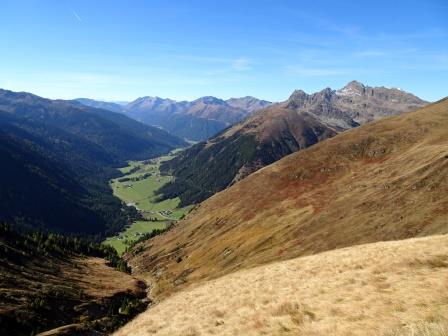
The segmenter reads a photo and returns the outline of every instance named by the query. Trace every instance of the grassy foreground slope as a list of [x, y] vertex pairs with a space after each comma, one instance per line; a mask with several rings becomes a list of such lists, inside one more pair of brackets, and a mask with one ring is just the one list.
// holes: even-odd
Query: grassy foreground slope
[[444, 235], [399, 241], [375, 243], [351, 247], [262, 266], [248, 270], [240, 271], [183, 291], [168, 298], [139, 316], [117, 332], [116, 336], [135, 335], [273, 335], [361, 335], [365, 336], [398, 335], [417, 335], [438, 336], [447, 335], [448, 329], [448, 236]]
[[253, 174], [226, 190], [215, 195], [203, 203], [170, 231], [146, 243], [144, 252], [135, 256], [131, 261], [143, 275], [157, 284], [153, 295], [166, 295], [189, 283], [221, 276], [234, 271], [274, 261], [312, 254], [343, 247], [372, 242], [448, 233], [448, 98], [414, 112], [377, 121], [343, 133], [307, 149], [291, 155]]

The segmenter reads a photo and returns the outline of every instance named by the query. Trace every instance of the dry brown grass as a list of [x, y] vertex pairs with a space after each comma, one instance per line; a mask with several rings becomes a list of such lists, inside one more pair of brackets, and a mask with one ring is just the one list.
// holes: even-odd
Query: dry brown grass
[[438, 323], [430, 322], [423, 322], [400, 328], [385, 333], [383, 336], [448, 336], [448, 324], [445, 320], [445, 322], [436, 322]]
[[161, 302], [141, 315], [117, 332], [115, 336], [136, 335], [312, 335], [438, 336], [446, 336], [448, 316], [448, 265], [439, 262], [443, 256], [448, 256], [448, 235], [361, 245], [275, 263], [230, 274], [218, 279], [205, 282], [180, 292]]
[[77, 264], [76, 268], [63, 267], [61, 276], [68, 281], [80, 287], [86, 295], [95, 298], [100, 298], [111, 297], [117, 293], [132, 292], [135, 294], [139, 294], [143, 291], [142, 287], [137, 279], [127, 273], [121, 272], [107, 265], [105, 259], [91, 257], [89, 258], [80, 258], [73, 261]]
[[[157, 297], [168, 296], [189, 284], [222, 276], [235, 271], [275, 261], [288, 259], [358, 244], [448, 233], [448, 99], [417, 111], [400, 116], [381, 120], [344, 133], [307, 149], [291, 155], [270, 166], [264, 168], [226, 190], [208, 199], [169, 232], [148, 242], [146, 251], [129, 260], [138, 274], [154, 284], [153, 295]], [[389, 282], [377, 280], [376, 288], [387, 291]], [[443, 266], [446, 260], [434, 260]], [[321, 271], [318, 267], [310, 273]]]

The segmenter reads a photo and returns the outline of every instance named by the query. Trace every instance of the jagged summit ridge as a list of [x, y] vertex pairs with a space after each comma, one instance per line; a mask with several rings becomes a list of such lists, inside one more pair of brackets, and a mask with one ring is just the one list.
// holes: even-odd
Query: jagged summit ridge
[[328, 87], [318, 92], [312, 94], [308, 94], [301, 90], [295, 90], [285, 103], [287, 108], [294, 109], [298, 112], [302, 112], [312, 113], [320, 117], [323, 121], [340, 128], [347, 129], [359, 124], [363, 124], [387, 116], [396, 115], [402, 112], [417, 109], [427, 104], [427, 102], [405, 91], [394, 88], [378, 87], [370, 87], [358, 81], [353, 80], [340, 89], [335, 90]]

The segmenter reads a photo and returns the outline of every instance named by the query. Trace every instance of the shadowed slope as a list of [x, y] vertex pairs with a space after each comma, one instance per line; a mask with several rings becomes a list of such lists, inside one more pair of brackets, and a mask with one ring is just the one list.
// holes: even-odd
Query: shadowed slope
[[180, 288], [183, 284], [220, 276], [241, 269], [277, 260], [312, 254], [341, 247], [384, 240], [393, 240], [448, 232], [448, 116], [448, 101], [446, 99], [414, 112], [378, 121], [344, 133], [300, 152], [291, 155], [255, 173], [226, 190], [208, 199], [169, 232], [144, 244], [143, 252], [131, 259], [136, 271], [154, 279], [158, 286], [153, 294], [159, 295]]

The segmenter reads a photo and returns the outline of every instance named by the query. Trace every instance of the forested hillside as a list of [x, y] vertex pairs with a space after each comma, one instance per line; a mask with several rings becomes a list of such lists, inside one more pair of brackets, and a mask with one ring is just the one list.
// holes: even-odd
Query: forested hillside
[[83, 142], [60, 130], [34, 123], [26, 123], [13, 116], [0, 112], [0, 154], [2, 161], [0, 180], [0, 220], [23, 226], [75, 234], [82, 233], [91, 235], [104, 234], [118, 230], [136, 216], [135, 209], [122, 206], [120, 201], [113, 196], [107, 184], [109, 177], [118, 175], [109, 165], [113, 163], [109, 156], [100, 148], [87, 142]]

